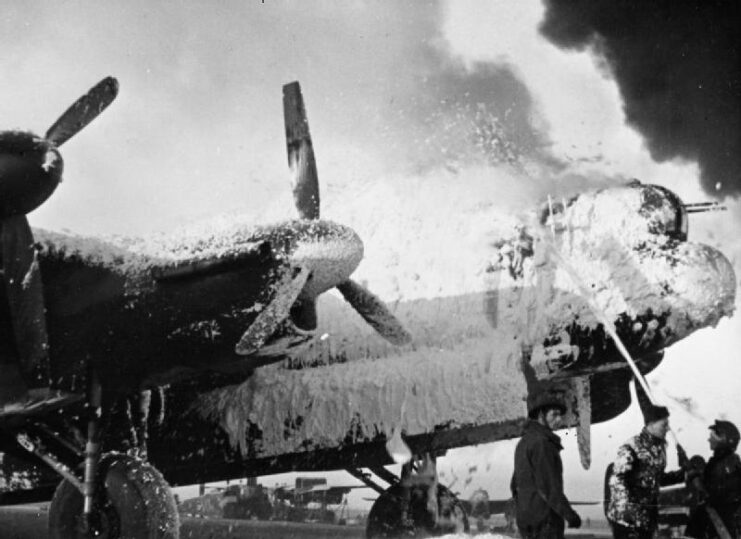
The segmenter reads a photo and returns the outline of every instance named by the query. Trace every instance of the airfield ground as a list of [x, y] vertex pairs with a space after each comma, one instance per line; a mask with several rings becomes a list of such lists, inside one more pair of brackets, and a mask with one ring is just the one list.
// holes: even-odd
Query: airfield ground
[[[364, 538], [364, 528], [300, 523], [247, 521], [234, 520], [183, 518], [181, 528], [181, 539], [235, 539], [250, 538], [278, 539], [319, 538]], [[44, 506], [22, 506], [24, 507], [0, 508], [0, 538], [5, 539], [42, 539], [46, 537], [47, 516], [48, 512]]]
[[[182, 518], [181, 539], [301, 539], [306, 538], [351, 539], [364, 537], [364, 528], [360, 527], [298, 523], [213, 519]], [[0, 536], [4, 539], [42, 539], [46, 538], [47, 508], [42, 506], [21, 506], [0, 508]], [[609, 537], [605, 532], [580, 531], [566, 535], [575, 539], [601, 539]], [[478, 536], [482, 539], [500, 538], [500, 535], [485, 534]]]

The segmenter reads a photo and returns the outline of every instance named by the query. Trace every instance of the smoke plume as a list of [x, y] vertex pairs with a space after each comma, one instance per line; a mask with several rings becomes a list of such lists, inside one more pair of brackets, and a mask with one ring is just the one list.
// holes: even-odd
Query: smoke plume
[[618, 83], [628, 123], [642, 133], [653, 158], [660, 161], [678, 158], [696, 160], [700, 166], [702, 184], [705, 191], [722, 195], [738, 196], [741, 191], [741, 65], [739, 54], [741, 34], [741, 3], [735, 0], [696, 0], [687, 2], [626, 0], [545, 0], [546, 13], [540, 29], [542, 34], [560, 47], [580, 50], [589, 49], [602, 59]]

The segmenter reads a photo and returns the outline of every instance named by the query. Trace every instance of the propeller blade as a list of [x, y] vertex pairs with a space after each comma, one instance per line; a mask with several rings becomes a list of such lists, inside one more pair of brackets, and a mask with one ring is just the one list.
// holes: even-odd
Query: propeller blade
[[265, 344], [250, 354], [250, 366], [256, 367], [284, 360], [288, 357], [294, 356], [303, 352], [306, 346], [314, 340], [314, 333], [312, 332], [298, 330], [293, 324], [282, 324], [281, 328], [280, 335], [271, 339], [270, 342]]
[[573, 379], [574, 389], [576, 396], [576, 403], [575, 412], [577, 416], [577, 441], [581, 464], [584, 469], [589, 470], [591, 463], [591, 423], [592, 419], [591, 404], [591, 382], [587, 375], [582, 377], [577, 377]]
[[42, 385], [48, 385], [49, 368], [48, 359], [48, 339], [45, 320], [45, 312], [42, 281], [32, 234], [27, 219], [23, 214], [6, 218], [2, 221], [0, 239], [2, 246], [2, 257], [3, 275], [17, 351], [20, 357], [26, 380], [32, 385], [38, 382]]
[[110, 105], [117, 95], [119, 86], [117, 80], [112, 77], [107, 77], [96, 85], [86, 94], [81, 97], [61, 115], [59, 119], [50, 127], [45, 136], [48, 141], [57, 146], [61, 145], [85, 127]]
[[320, 202], [318, 178], [312, 142], [309, 131], [308, 122], [299, 83], [293, 82], [283, 86], [283, 95], [284, 117], [288, 157], [294, 201], [300, 217], [304, 219], [319, 219], [320, 213]]
[[411, 342], [412, 337], [381, 300], [365, 288], [351, 280], [348, 280], [336, 286], [343, 296], [364, 319], [382, 336], [394, 345], [402, 345]]
[[235, 352], [240, 355], [248, 355], [256, 352], [263, 346], [270, 336], [274, 334], [283, 321], [290, 315], [291, 308], [296, 301], [306, 282], [310, 273], [307, 268], [300, 268], [297, 273], [288, 272], [282, 281], [277, 287], [275, 297], [263, 310], [244, 333], [235, 347]]

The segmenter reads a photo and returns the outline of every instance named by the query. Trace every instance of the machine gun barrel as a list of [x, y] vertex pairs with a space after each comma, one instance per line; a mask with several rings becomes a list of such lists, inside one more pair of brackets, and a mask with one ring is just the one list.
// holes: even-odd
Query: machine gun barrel
[[723, 206], [718, 202], [700, 202], [696, 203], [689, 203], [684, 205], [685, 209], [688, 213], [697, 213], [709, 211], [723, 211], [727, 210], [727, 206]]

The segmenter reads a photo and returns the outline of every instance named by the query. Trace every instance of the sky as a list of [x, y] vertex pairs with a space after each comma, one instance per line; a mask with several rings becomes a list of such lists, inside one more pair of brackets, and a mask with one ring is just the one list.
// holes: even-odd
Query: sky
[[[719, 247], [737, 267], [741, 261], [740, 206], [738, 39], [734, 13], [672, 10], [670, 17], [639, 13], [627, 1], [592, 9], [590, 3], [529, 0], [383, 1], [287, 1], [159, 2], [7, 1], [0, 13], [0, 116], [3, 128], [43, 132], [80, 95], [106, 75], [118, 77], [121, 92], [109, 109], [61, 148], [65, 161], [64, 181], [47, 203], [28, 216], [32, 226], [95, 235], [147, 235], [226, 214], [244, 214], [256, 223], [295, 216], [288, 183], [282, 115], [281, 85], [299, 79], [303, 89], [320, 175], [323, 215], [352, 219], [363, 229], [363, 206], [372, 204], [374, 193], [402, 194], [398, 205], [444, 204], [451, 189], [474, 198], [495, 195], [503, 201], [529, 202], [635, 178], [667, 186], [689, 202], [723, 200], [729, 211], [692, 216], [689, 239]], [[649, 379], [658, 399], [670, 407], [676, 433], [690, 454], [707, 452], [707, 425], [718, 416], [741, 422], [741, 399], [736, 393], [741, 326], [735, 317], [675, 345]], [[603, 471], [619, 444], [642, 426], [635, 406], [617, 419], [593, 427], [593, 468], [580, 469], [574, 432], [563, 431], [567, 495], [600, 499]], [[451, 451], [439, 464], [444, 479], [467, 498], [477, 487], [506, 498], [514, 443], [504, 442]], [[687, 23], [700, 15], [705, 25]]]

